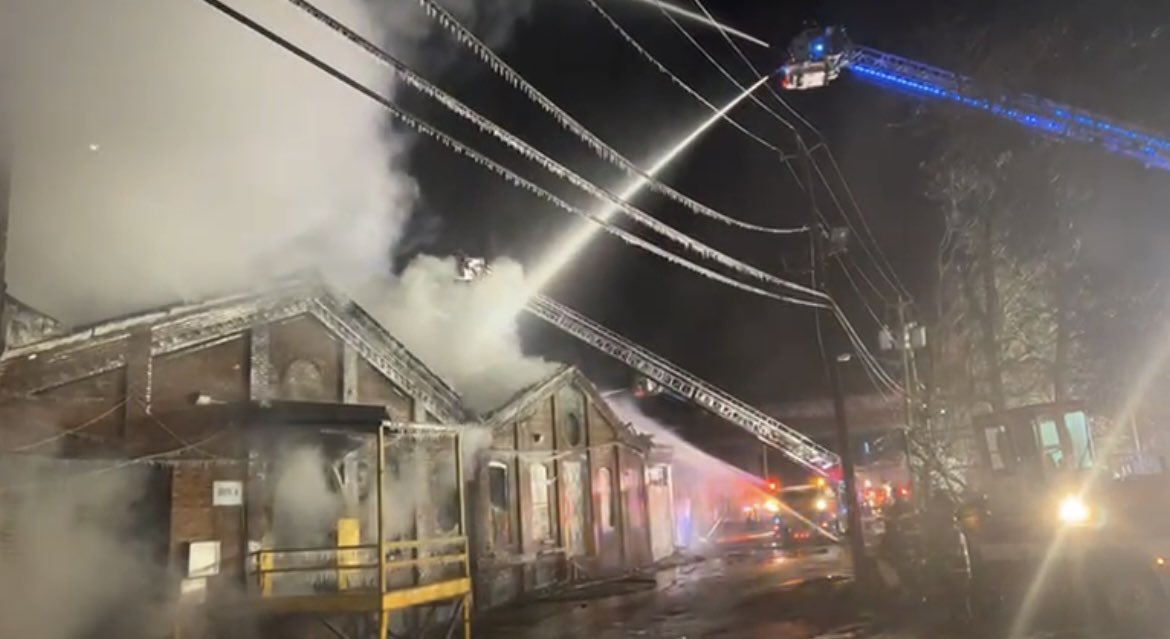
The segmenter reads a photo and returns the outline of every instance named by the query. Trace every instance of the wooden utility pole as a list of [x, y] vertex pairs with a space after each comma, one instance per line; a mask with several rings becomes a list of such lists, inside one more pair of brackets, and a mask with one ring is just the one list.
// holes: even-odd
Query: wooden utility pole
[[843, 388], [841, 383], [839, 367], [852, 359], [848, 354], [832, 357], [828, 363], [833, 395], [838, 453], [841, 461], [842, 479], [842, 490], [847, 512], [847, 533], [855, 581], [860, 584], [866, 584], [866, 553], [856, 481], [855, 470]]
[[898, 347], [901, 353], [903, 378], [905, 418], [906, 427], [909, 431], [913, 431], [915, 426], [914, 381], [912, 373], [912, 348], [910, 330], [906, 317], [906, 309], [907, 301], [900, 300], [897, 308], [898, 316]]
[[[839, 367], [851, 359], [851, 355], [832, 352], [826, 349], [822, 340], [822, 356], [832, 391], [836, 430], [837, 450], [841, 462], [842, 484], [840, 492], [846, 509], [847, 531], [851, 560], [855, 581], [860, 584], [868, 584], [867, 578], [865, 548], [850, 435], [845, 406], [845, 398]], [[815, 234], [813, 244], [814, 255], [813, 266], [814, 285], [819, 284], [820, 290], [832, 296], [825, 266], [827, 256], [824, 250], [824, 235], [828, 230], [815, 225], [811, 231]], [[816, 317], [818, 335], [823, 336], [823, 314], [819, 312]]]

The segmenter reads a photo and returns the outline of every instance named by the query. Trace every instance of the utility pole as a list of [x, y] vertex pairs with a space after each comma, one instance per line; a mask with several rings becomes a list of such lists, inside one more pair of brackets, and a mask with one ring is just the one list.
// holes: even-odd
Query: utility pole
[[[839, 367], [852, 359], [850, 354], [831, 355], [824, 345], [824, 332], [822, 324], [822, 313], [816, 315], [818, 336], [822, 341], [822, 356], [832, 391], [836, 430], [837, 452], [841, 461], [842, 483], [841, 491], [845, 507], [848, 539], [855, 582], [864, 588], [869, 584], [864, 540], [850, 435], [845, 405], [845, 398]], [[843, 233], [813, 225], [813, 287], [818, 288], [831, 296], [831, 289], [826, 273], [825, 263], [828, 256], [824, 250], [826, 238], [832, 239], [836, 251], [844, 251]]]
[[[917, 350], [925, 347], [927, 338], [925, 328], [908, 319], [909, 302], [901, 297], [896, 308], [897, 328], [883, 327], [880, 337], [880, 349], [884, 351], [896, 350], [900, 354], [903, 380], [904, 436], [907, 458], [913, 472], [918, 475], [916, 482], [918, 486], [917, 497], [923, 500], [928, 499], [933, 469], [933, 434], [929, 417], [925, 422], [926, 430], [926, 442], [920, 440], [918, 412], [920, 405], [916, 395], [920, 384], [916, 356]], [[911, 441], [920, 441], [921, 466], [916, 468], [911, 460], [912, 452]]]
[[855, 582], [864, 586], [868, 583], [866, 553], [856, 481], [855, 469], [845, 404], [845, 399], [840, 377], [839, 367], [851, 360], [851, 355], [841, 354], [829, 362], [829, 374], [832, 387], [835, 417], [838, 454], [841, 460], [842, 480], [847, 519], [847, 532]]
[[910, 330], [906, 318], [906, 303], [905, 299], [899, 299], [897, 310], [898, 318], [898, 347], [901, 353], [903, 374], [904, 397], [906, 428], [913, 432], [915, 423], [914, 391], [911, 360], [912, 355]]

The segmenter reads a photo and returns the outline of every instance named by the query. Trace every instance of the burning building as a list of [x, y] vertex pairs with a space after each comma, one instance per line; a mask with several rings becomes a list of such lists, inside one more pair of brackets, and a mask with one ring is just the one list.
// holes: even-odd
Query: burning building
[[[477, 428], [456, 394], [354, 303], [317, 284], [291, 283], [263, 294], [235, 296], [148, 312], [70, 331], [26, 308], [9, 304], [8, 347], [0, 359], [0, 483], [4, 508], [0, 510], [0, 592], [11, 593], [0, 607], [0, 635], [38, 633], [61, 620], [45, 615], [30, 618], [35, 602], [71, 597], [87, 614], [69, 620], [60, 637], [107, 627], [117, 617], [141, 634], [158, 635], [158, 624], [181, 626], [186, 637], [251, 620], [261, 629], [292, 614], [343, 615], [345, 623], [376, 623], [380, 613], [390, 626], [405, 627], [415, 620], [411, 606], [442, 604], [448, 613], [468, 609], [470, 588], [462, 501], [461, 437]], [[138, 597], [134, 606], [111, 596], [112, 591]], [[35, 555], [54, 561], [23, 564]], [[127, 628], [109, 627], [122, 637]]]
[[594, 386], [576, 368], [568, 367], [524, 391], [485, 418], [492, 431], [492, 444], [478, 472], [473, 502], [478, 538], [474, 540], [477, 599], [482, 607], [496, 606], [557, 585], [617, 574], [652, 563], [650, 488], [665, 474], [661, 450], [652, 459], [650, 438], [637, 433], [619, 419]]

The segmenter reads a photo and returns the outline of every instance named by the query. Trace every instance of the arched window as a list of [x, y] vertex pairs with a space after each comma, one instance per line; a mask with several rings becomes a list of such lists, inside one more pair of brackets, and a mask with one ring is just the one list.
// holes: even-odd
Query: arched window
[[505, 463], [491, 461], [488, 468], [488, 479], [490, 514], [490, 518], [492, 529], [492, 546], [499, 546], [511, 543], [511, 492], [509, 482], [509, 468]]
[[560, 432], [560, 436], [569, 447], [575, 447], [583, 443], [584, 439], [585, 415], [586, 403], [584, 395], [576, 387], [568, 386], [559, 391], [556, 397], [556, 404], [557, 414], [556, 419]]

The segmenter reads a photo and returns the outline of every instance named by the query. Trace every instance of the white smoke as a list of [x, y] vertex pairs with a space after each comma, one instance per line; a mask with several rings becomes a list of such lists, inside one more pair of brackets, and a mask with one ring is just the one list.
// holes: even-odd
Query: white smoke
[[[381, 108], [223, 16], [199, 0], [4, 0], [4, 22], [14, 136], [13, 200], [9, 254], [12, 293], [69, 321], [86, 321], [230, 288], [250, 286], [271, 275], [314, 266], [344, 276], [382, 272], [416, 195], [413, 181], [398, 169], [404, 144], [387, 133]], [[282, 0], [236, 0], [232, 5], [374, 87], [390, 92], [391, 76], [358, 49]], [[332, 0], [321, 5], [370, 33], [370, 21], [357, 0]]]
[[62, 461], [25, 456], [0, 457], [0, 580], [0, 636], [66, 639], [82, 636], [145, 636], [166, 629], [166, 604], [154, 598], [159, 584], [166, 581], [161, 567], [154, 562], [155, 550], [143, 537], [157, 532], [145, 527], [133, 517], [132, 503], [146, 496], [146, 468], [129, 468], [108, 472], [108, 462]]
[[[73, 325], [229, 290], [258, 287], [270, 278], [312, 267], [342, 286], [386, 276], [395, 245], [417, 197], [416, 185], [402, 167], [410, 139], [393, 132], [381, 108], [223, 16], [200, 0], [0, 0], [0, 114], [12, 135], [13, 177], [7, 271], [11, 293]], [[156, 590], [159, 584], [127, 541], [121, 515], [135, 496], [129, 487], [90, 484], [78, 491], [51, 492], [1, 513], [31, 550], [17, 559], [0, 558], [0, 636], [75, 637], [115, 609], [128, 624], [138, 620], [119, 602], [139, 596], [142, 576]], [[378, 63], [283, 0], [230, 0], [229, 4], [386, 95], [394, 94], [393, 78]], [[276, 488], [290, 507], [273, 515], [317, 538], [338, 510], [316, 452], [295, 455]], [[438, 357], [435, 363], [471, 397], [495, 397], [504, 392], [496, 379], [485, 394], [472, 389], [488, 366], [436, 345], [468, 317], [417, 325], [392, 311], [381, 313]], [[396, 51], [415, 49], [428, 39], [426, 21], [385, 23], [368, 8], [400, 4], [354, 0], [317, 0], [321, 7], [374, 39], [390, 42]], [[462, 16], [473, 10], [483, 33], [500, 38], [528, 1], [493, 10], [465, 0], [450, 7]], [[478, 351], [502, 366], [521, 356], [513, 336]], [[459, 299], [467, 290], [444, 294], [432, 288], [428, 298], [436, 304]], [[428, 272], [425, 261], [403, 275], [407, 287]], [[525, 363], [516, 379], [538, 378], [539, 364]], [[410, 291], [385, 293], [386, 299], [421, 299]], [[431, 269], [431, 286], [458, 286], [449, 278], [441, 283]]]
[[486, 411], [501, 405], [518, 391], [555, 373], [559, 365], [523, 354], [516, 326], [516, 309], [520, 307], [525, 290], [523, 270], [518, 263], [506, 259], [495, 261], [491, 274], [473, 282], [455, 282], [455, 259], [421, 255], [411, 262], [393, 285], [378, 288], [362, 301], [394, 336], [461, 392], [468, 405], [475, 410]]
[[[261, 284], [269, 277], [315, 268], [348, 290], [373, 277], [384, 286], [395, 244], [416, 198], [415, 183], [401, 168], [407, 139], [392, 132], [381, 108], [196, 0], [3, 0], [15, 157], [9, 254], [12, 293], [70, 323], [98, 320], [153, 306]], [[479, 408], [489, 408], [554, 369], [523, 357], [511, 326], [481, 330], [498, 297], [518, 289], [523, 276], [514, 264], [499, 264], [497, 275], [471, 286], [454, 283], [450, 263], [424, 257], [412, 264], [381, 298], [376, 315]], [[375, 60], [283, 0], [236, 0], [230, 4], [364, 82], [391, 95], [393, 79]], [[321, 0], [319, 6], [373, 38], [392, 42], [398, 50], [419, 51], [433, 22], [412, 3], [362, 3], [357, 0]], [[491, 39], [504, 37], [528, 2], [490, 10], [465, 1], [450, 7]]]
[[628, 395], [615, 395], [607, 398], [607, 402], [619, 417], [640, 433], [651, 436], [656, 443], [668, 446], [672, 449], [672, 464], [678, 467], [685, 467], [710, 478], [712, 485], [718, 485], [720, 481], [726, 483], [745, 482], [753, 486], [759, 486], [763, 483], [759, 478], [700, 449], [683, 438], [672, 428], [644, 414], [634, 401]]
[[[273, 276], [314, 267], [341, 284], [384, 273], [417, 194], [415, 183], [403, 169], [410, 138], [393, 132], [382, 108], [197, 0], [1, 0], [0, 5], [0, 92], [9, 103], [14, 159], [9, 271], [11, 293], [69, 323], [87, 322], [163, 304], [256, 285]], [[392, 76], [383, 65], [284, 0], [232, 0], [228, 4], [387, 96], [395, 94]], [[414, 3], [316, 0], [322, 9], [410, 59], [452, 50], [455, 46]], [[464, 0], [448, 7], [492, 42], [500, 42], [529, 7], [530, 0], [490, 8]]]
[[344, 499], [329, 478], [330, 463], [318, 446], [298, 446], [279, 452], [275, 460], [276, 472], [274, 477], [272, 529], [275, 537], [273, 542], [276, 547], [291, 548], [328, 546], [338, 518], [344, 513]]

